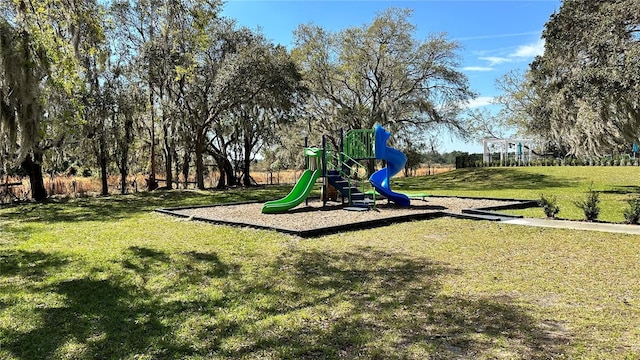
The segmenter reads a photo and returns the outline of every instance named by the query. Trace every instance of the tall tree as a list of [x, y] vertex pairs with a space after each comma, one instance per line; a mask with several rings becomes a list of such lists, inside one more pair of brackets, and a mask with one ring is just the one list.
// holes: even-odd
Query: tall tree
[[496, 116], [484, 117], [482, 121], [474, 122], [489, 129], [494, 128], [510, 128], [515, 129], [517, 134], [521, 137], [533, 139], [537, 144], [537, 149], [543, 153], [553, 153], [559, 156], [564, 156], [568, 153], [567, 140], [562, 137], [550, 137], [551, 129], [550, 117], [544, 111], [544, 100], [533, 85], [533, 80], [531, 71], [512, 70], [496, 80], [497, 87], [502, 93], [496, 99], [496, 104], [503, 106]]
[[544, 55], [537, 57], [531, 65], [532, 84], [540, 101], [534, 104], [535, 121], [548, 131], [547, 136], [559, 142], [565, 141], [571, 153], [578, 155], [600, 155], [628, 147], [640, 137], [640, 103], [637, 95], [640, 91], [640, 2], [632, 0], [594, 1], [565, 0], [558, 12], [553, 14], [544, 29], [545, 49]]
[[[84, 83], [82, 77], [85, 72], [79, 60], [84, 49], [81, 45], [88, 37], [102, 32], [98, 18], [96, 1], [74, 1], [48, 0], [37, 4], [15, 0], [4, 14], [11, 14], [14, 18], [2, 20], [2, 60], [0, 66], [0, 81], [5, 89], [1, 90], [3, 127], [11, 140], [11, 147], [17, 150], [17, 160], [28, 174], [31, 182], [32, 196], [36, 201], [46, 198], [42, 175], [42, 162], [45, 151], [60, 146], [67, 135], [73, 133], [80, 118], [81, 100], [84, 93]], [[19, 145], [14, 146], [13, 142], [20, 133]]]
[[273, 140], [275, 136], [277, 126], [283, 123], [292, 122], [297, 110], [306, 94], [305, 90], [301, 85], [302, 77], [286, 50], [280, 46], [275, 47], [267, 42], [263, 37], [257, 37], [254, 43], [243, 51], [243, 57], [254, 65], [250, 66], [253, 72], [249, 86], [253, 87], [256, 95], [251, 101], [240, 105], [232, 113], [237, 120], [234, 124], [234, 131], [237, 136], [243, 158], [242, 163], [243, 185], [251, 187], [250, 165], [256, 153], [262, 145]]
[[[149, 185], [153, 187], [155, 183], [157, 145], [162, 144], [162, 155], [164, 155], [164, 171], [167, 178], [167, 186], [171, 185], [173, 179], [172, 166], [176, 152], [176, 138], [184, 139], [186, 132], [177, 133], [191, 127], [177, 122], [188, 119], [190, 111], [183, 95], [189, 91], [188, 86], [194, 75], [194, 68], [198, 55], [213, 41], [210, 33], [215, 31], [220, 2], [213, 0], [143, 0], [139, 1], [119, 0], [114, 3], [113, 12], [122, 25], [123, 38], [127, 40], [129, 50], [138, 66], [138, 76], [144, 83], [148, 99], [148, 122], [147, 126], [150, 155], [150, 174]], [[191, 143], [195, 140], [192, 136]]]
[[[210, 149], [219, 167], [221, 183], [223, 183], [226, 175], [224, 168], [228, 159], [225, 153], [227, 141], [223, 139], [225, 127], [224, 117], [229, 110], [241, 102], [235, 101], [233, 89], [236, 84], [232, 78], [234, 70], [230, 64], [234, 61], [227, 58], [235, 56], [238, 39], [238, 34], [234, 29], [235, 23], [223, 20], [218, 24], [210, 24], [206, 26], [208, 40], [202, 43], [191, 59], [191, 63], [181, 69], [179, 92], [179, 101], [186, 110], [188, 115], [182, 128], [192, 134], [192, 140], [196, 170], [196, 181], [198, 189], [205, 189], [204, 180], [205, 168], [204, 159], [208, 149]], [[218, 148], [212, 143], [216, 140], [222, 142]]]
[[115, 100], [111, 113], [110, 130], [111, 137], [114, 145], [113, 149], [117, 166], [120, 172], [120, 185], [122, 194], [126, 194], [127, 190], [127, 178], [129, 174], [130, 164], [130, 152], [133, 146], [135, 134], [135, 123], [139, 120], [145, 108], [139, 104], [144, 104], [144, 98], [139, 89], [131, 84], [116, 80], [113, 85]]
[[[115, 104], [115, 89], [111, 86], [113, 77], [107, 68], [108, 59], [111, 55], [104, 33], [100, 31], [86, 34], [84, 39], [78, 46], [77, 56], [84, 70], [85, 94], [82, 99], [82, 109], [85, 129], [85, 133], [90, 141], [100, 170], [101, 184], [101, 195], [108, 195], [108, 167], [111, 157], [111, 149], [109, 145], [110, 127], [108, 123], [111, 119], [111, 114]], [[97, 16], [102, 16], [103, 9], [96, 4], [92, 10]]]
[[27, 31], [19, 31], [3, 19], [0, 19], [0, 135], [5, 145], [3, 157], [3, 165], [15, 161], [22, 166], [29, 176], [34, 199], [39, 200], [46, 198], [41, 166], [42, 158], [42, 153], [38, 151], [33, 151], [41, 140], [39, 129], [44, 110], [42, 105], [41, 90], [41, 82], [48, 71], [48, 64], [42, 48], [34, 48], [33, 39]]
[[[243, 132], [251, 122], [265, 120], [263, 111], [268, 111], [277, 118], [283, 116], [292, 106], [300, 77], [284, 49], [275, 47], [266, 40], [263, 35], [245, 28], [237, 28], [235, 22], [227, 19], [223, 19], [207, 33], [212, 41], [194, 57], [192, 66], [185, 70], [180, 80], [184, 80], [179, 100], [189, 112], [187, 128], [194, 132], [194, 155], [196, 166], [196, 179], [198, 188], [204, 188], [204, 160], [206, 154], [210, 154], [216, 161], [220, 177], [217, 187], [223, 187], [236, 184], [236, 171], [230, 159], [231, 147], [239, 144], [245, 134], [250, 143], [247, 147], [250, 156], [255, 143], [256, 133]], [[237, 123], [240, 116], [244, 125]], [[283, 112], [278, 114], [273, 111]]]
[[536, 126], [543, 126], [533, 121], [538, 117], [534, 111], [540, 99], [537, 95], [531, 83], [531, 73], [527, 71], [512, 70], [496, 80], [496, 86], [501, 91], [501, 95], [496, 99], [496, 103], [503, 107], [500, 114], [503, 124], [517, 127], [519, 132], [529, 135], [538, 135], [542, 133], [541, 129], [537, 129]]
[[459, 45], [454, 41], [447, 40], [445, 34], [433, 34], [423, 41], [415, 38], [416, 26], [409, 22], [412, 10], [392, 8], [378, 14], [371, 23], [360, 27], [353, 27], [334, 33], [315, 25], [302, 25], [295, 32], [295, 47], [293, 54], [301, 68], [307, 85], [311, 90], [311, 96], [307, 106], [314, 127], [324, 132], [335, 134], [339, 128], [353, 129], [371, 128], [376, 122], [400, 132], [409, 125], [413, 129], [426, 130], [435, 126], [446, 126], [459, 132], [465, 130], [458, 115], [466, 101], [474, 96], [469, 87], [467, 78], [457, 70]]
[[157, 76], [157, 62], [162, 58], [156, 54], [157, 47], [156, 40], [160, 31], [160, 14], [163, 0], [144, 0], [138, 1], [118, 0], [113, 2], [111, 9], [116, 24], [120, 25], [118, 30], [125, 49], [123, 53], [129, 56], [131, 62], [137, 65], [138, 86], [144, 89], [147, 100], [148, 121], [146, 128], [148, 133], [149, 167], [148, 189], [153, 190], [156, 186], [156, 133], [157, 98], [154, 89]]

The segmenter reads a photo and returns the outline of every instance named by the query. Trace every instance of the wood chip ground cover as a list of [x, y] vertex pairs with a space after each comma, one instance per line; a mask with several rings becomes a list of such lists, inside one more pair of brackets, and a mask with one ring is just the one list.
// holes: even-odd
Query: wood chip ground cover
[[488, 207], [519, 203], [515, 201], [511, 201], [459, 198], [453, 197], [429, 197], [426, 201], [418, 200], [412, 200], [412, 205], [406, 208], [382, 201], [375, 210], [365, 211], [347, 211], [342, 209], [338, 203], [330, 203], [326, 209], [322, 209], [322, 202], [318, 200], [310, 201], [308, 205], [302, 204], [287, 212], [280, 214], [265, 214], [261, 213], [262, 203], [256, 203], [192, 208], [172, 210], [172, 212], [187, 217], [199, 218], [214, 221], [243, 224], [295, 231], [306, 231], [315, 229], [354, 224], [375, 220], [390, 219], [415, 214], [433, 213], [440, 212], [461, 213], [462, 209]]

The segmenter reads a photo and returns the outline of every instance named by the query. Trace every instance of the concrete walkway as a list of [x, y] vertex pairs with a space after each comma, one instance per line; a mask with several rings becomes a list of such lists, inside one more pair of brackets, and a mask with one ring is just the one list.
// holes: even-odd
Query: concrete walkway
[[598, 231], [616, 233], [620, 233], [636, 235], [640, 235], [640, 226], [638, 225], [615, 224], [605, 223], [596, 223], [576, 221], [529, 218], [519, 218], [515, 219], [505, 219], [501, 222], [508, 224], [540, 227], [582, 230]]

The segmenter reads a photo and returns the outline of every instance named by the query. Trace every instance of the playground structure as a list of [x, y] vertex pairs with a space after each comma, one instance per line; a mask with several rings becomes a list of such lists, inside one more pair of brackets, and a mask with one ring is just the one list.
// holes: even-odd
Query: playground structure
[[[390, 185], [390, 178], [402, 170], [406, 162], [406, 156], [401, 151], [387, 146], [386, 143], [391, 135], [377, 124], [373, 129], [361, 129], [349, 131], [344, 137], [341, 133], [338, 149], [334, 149], [323, 135], [321, 147], [305, 147], [305, 154], [306, 169], [287, 196], [281, 199], [267, 202], [262, 206], [262, 213], [268, 214], [285, 212], [297, 206], [306, 200], [318, 178], [322, 177], [323, 197], [323, 205], [326, 205], [329, 185], [333, 186], [341, 196], [343, 204], [347, 203], [346, 209], [355, 210], [368, 210], [370, 206], [375, 206], [376, 194], [380, 194], [392, 202], [405, 207], [410, 205], [410, 198], [406, 195], [392, 191]], [[386, 161], [386, 166], [372, 174], [368, 180], [374, 190], [369, 194], [365, 194], [357, 185], [360, 180], [353, 178], [357, 176], [357, 169], [363, 166], [357, 161], [377, 159]]]
[[496, 152], [491, 150], [492, 147], [496, 145], [500, 148], [498, 149], [500, 165], [506, 166], [513, 159], [517, 165], [529, 165], [534, 155], [533, 151], [534, 141], [530, 139], [514, 139], [506, 138], [502, 139], [494, 138], [485, 138], [483, 141], [483, 162], [486, 164], [490, 164], [494, 159], [492, 157]]

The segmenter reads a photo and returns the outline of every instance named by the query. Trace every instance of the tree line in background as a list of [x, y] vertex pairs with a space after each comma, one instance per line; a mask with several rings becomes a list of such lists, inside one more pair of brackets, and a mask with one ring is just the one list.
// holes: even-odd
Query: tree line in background
[[497, 101], [504, 107], [499, 119], [520, 129], [523, 136], [532, 137], [539, 140], [545, 153], [552, 153], [559, 157], [570, 156], [596, 158], [631, 152], [634, 143], [640, 143], [640, 2], [632, 0], [589, 1], [579, 0], [564, 0], [559, 10], [553, 14], [545, 26], [542, 36], [545, 41], [545, 53], [534, 60], [527, 71], [508, 73], [497, 82], [504, 95]]
[[257, 30], [239, 27], [233, 19], [220, 17], [222, 2], [213, 0], [7, 0], [0, 5], [0, 174], [27, 174], [34, 200], [47, 198], [42, 173], [62, 173], [85, 168], [97, 169], [102, 180], [102, 194], [108, 194], [107, 175], [119, 173], [123, 192], [130, 174], [146, 174], [150, 188], [155, 187], [160, 173], [169, 187], [178, 179], [193, 179], [202, 190], [207, 171], [218, 171], [218, 186], [251, 185], [250, 166], [259, 158], [273, 169], [301, 167], [303, 139], [318, 145], [323, 134], [336, 146], [340, 129], [370, 128], [377, 122], [393, 132], [394, 146], [408, 154], [411, 163], [437, 154], [437, 133], [444, 129], [464, 138], [497, 135], [508, 125], [517, 128], [522, 136], [538, 138], [544, 153], [593, 157], [621, 152], [638, 139], [640, 124], [640, 3], [633, 0], [597, 1], [565, 0], [544, 28], [545, 53], [537, 57], [526, 72], [512, 72], [499, 79], [501, 112], [495, 115], [485, 110], [467, 111], [466, 105], [474, 96], [464, 75], [457, 70], [459, 45], [444, 34], [432, 34], [424, 39], [416, 39], [416, 26], [410, 22], [411, 10], [391, 8], [378, 14], [369, 24], [333, 32], [310, 23], [298, 26], [291, 49], [273, 43]]
[[474, 96], [464, 75], [456, 70], [458, 44], [437, 33], [423, 40], [415, 39], [415, 26], [409, 22], [411, 10], [393, 8], [378, 14], [370, 24], [332, 32], [312, 24], [302, 25], [294, 33], [295, 45], [291, 50], [271, 42], [259, 31], [238, 26], [233, 19], [220, 17], [221, 2], [208, 0], [38, 0], [10, 0], [0, 4], [0, 159], [3, 175], [25, 173], [30, 179], [33, 199], [47, 198], [42, 172], [67, 172], [85, 168], [99, 169], [103, 194], [108, 194], [107, 175], [119, 173], [124, 193], [129, 174], [147, 174], [149, 188], [155, 187], [160, 173], [170, 188], [177, 179], [195, 178], [198, 189], [204, 188], [204, 175], [214, 167], [219, 174], [218, 188], [242, 183], [251, 186], [250, 166], [258, 156], [275, 167], [288, 168], [303, 165], [301, 147], [304, 136], [316, 142], [324, 132], [336, 145], [339, 129], [367, 128], [379, 123], [397, 133], [397, 146], [409, 151], [422, 149], [426, 132], [445, 126], [466, 136], [461, 113], [466, 102]]

